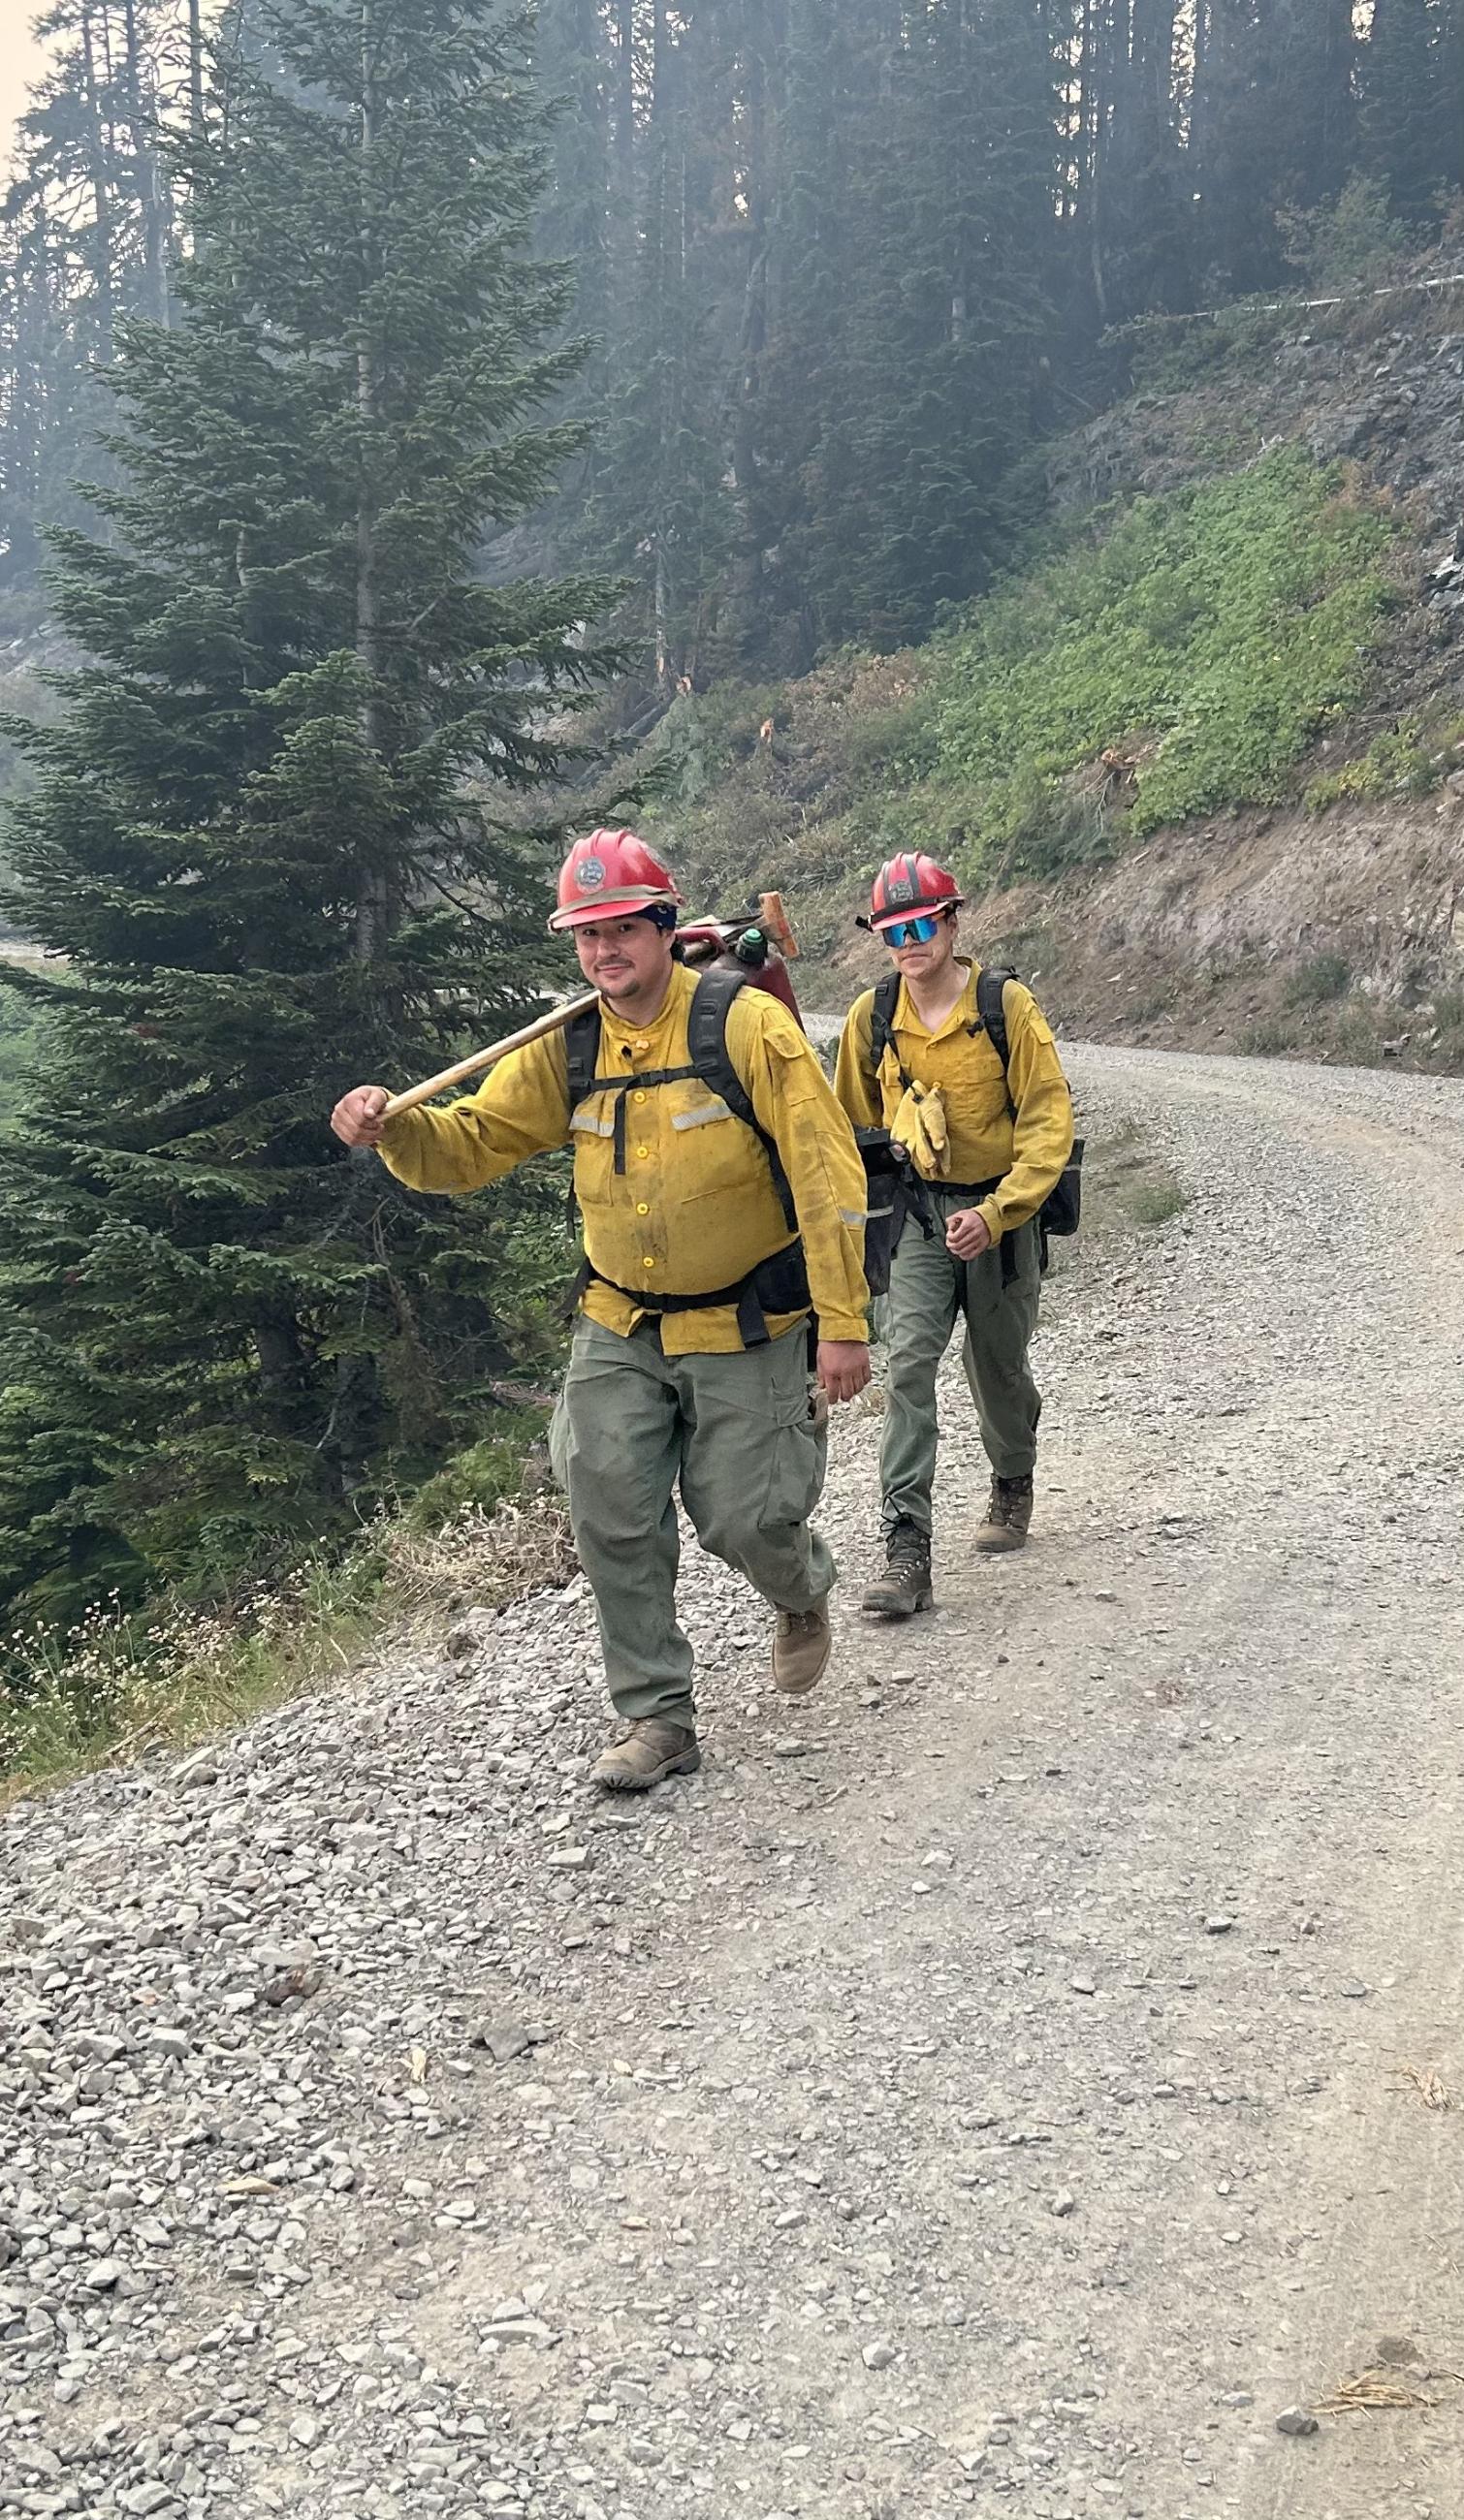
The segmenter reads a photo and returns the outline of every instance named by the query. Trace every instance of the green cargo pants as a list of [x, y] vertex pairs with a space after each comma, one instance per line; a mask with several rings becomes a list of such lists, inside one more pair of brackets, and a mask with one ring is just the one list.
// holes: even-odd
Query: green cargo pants
[[913, 1216], [905, 1224], [892, 1266], [889, 1304], [886, 1414], [881, 1455], [884, 1537], [904, 1519], [929, 1537], [938, 1442], [937, 1374], [959, 1316], [965, 1321], [964, 1364], [985, 1450], [996, 1474], [1006, 1478], [1029, 1475], [1034, 1466], [1040, 1399], [1029, 1368], [1028, 1349], [1036, 1326], [1040, 1284], [1038, 1231], [1034, 1222], [1005, 1238], [1011, 1247], [1005, 1283], [1000, 1247], [968, 1264], [952, 1257], [943, 1240], [946, 1220], [971, 1198], [931, 1186], [936, 1234], [927, 1241]]
[[549, 1437], [554, 1472], [567, 1492], [577, 1552], [595, 1596], [610, 1694], [622, 1721], [651, 1717], [693, 1725], [692, 1648], [674, 1616], [679, 1539], [674, 1498], [676, 1485], [703, 1547], [747, 1576], [769, 1602], [790, 1610], [808, 1610], [831, 1590], [837, 1571], [827, 1545], [807, 1524], [825, 1480], [826, 1437], [814, 1424], [802, 1327], [761, 1347], [726, 1354], [663, 1355], [658, 1326], [646, 1321], [626, 1339], [581, 1317]]

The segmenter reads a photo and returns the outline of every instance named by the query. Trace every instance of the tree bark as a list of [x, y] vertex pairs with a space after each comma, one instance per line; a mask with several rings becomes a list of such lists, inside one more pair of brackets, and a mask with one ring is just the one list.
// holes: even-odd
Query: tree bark
[[157, 155], [153, 147], [143, 105], [136, 0], [123, 0], [127, 110], [143, 233], [144, 268], [148, 311], [155, 321], [166, 326], [170, 312], [166, 266], [166, 221]]
[[[359, 122], [359, 291], [355, 399], [361, 439], [356, 523], [355, 653], [368, 683], [361, 712], [361, 734], [367, 748], [377, 754], [383, 749], [379, 681], [381, 663], [375, 464], [379, 404], [379, 352], [365, 301], [376, 276], [374, 179], [377, 127], [374, 0], [360, 0], [361, 92]], [[359, 872], [354, 956], [361, 965], [375, 962], [386, 940], [389, 925], [387, 878], [380, 864], [368, 864]]]
[[189, 91], [190, 103], [190, 131], [195, 143], [203, 139], [205, 125], [202, 18], [201, 13], [201, 0], [188, 0]]
[[114, 278], [113, 267], [113, 227], [94, 44], [91, 0], [85, 0], [79, 17], [88, 171], [93, 200], [95, 244], [93, 268], [97, 296], [97, 350], [100, 365], [110, 365], [114, 356]]
[[627, 313], [633, 302], [637, 254], [637, 181], [638, 159], [635, 101], [635, 52], [634, 0], [615, 0], [616, 50], [612, 90], [613, 204], [612, 248], [616, 292], [620, 307]]

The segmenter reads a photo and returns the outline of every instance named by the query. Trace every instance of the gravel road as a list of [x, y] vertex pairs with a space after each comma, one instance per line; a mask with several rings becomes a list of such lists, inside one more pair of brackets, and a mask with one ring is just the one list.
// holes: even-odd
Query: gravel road
[[[1165, 1227], [1093, 1241], [1056, 1282], [1040, 1350], [1048, 1413], [1034, 1545], [1015, 1560], [979, 1562], [964, 1548], [985, 1483], [966, 1406], [952, 1400], [938, 1534], [938, 1616], [872, 1633], [849, 1605], [874, 1525], [875, 1408], [840, 1422], [825, 1517], [849, 1566], [835, 1674], [797, 1710], [769, 1691], [764, 1615], [738, 1583], [694, 1557], [685, 1590], [703, 1644], [707, 1767], [641, 1807], [596, 1807], [583, 1777], [605, 1725], [583, 1587], [476, 1621], [472, 1650], [422, 1649], [174, 1766], [92, 1779], [5, 1822], [0, 2119], [0, 2511], [443, 2520], [928, 2520], [954, 2512], [1035, 2520], [1458, 2520], [1464, 2489], [1464, 2103], [1460, 1909], [1464, 1636], [1459, 1588], [1464, 1087], [1415, 1078], [1092, 1051], [1072, 1060], [1090, 1133], [1133, 1119], [1186, 1180], [1190, 1203]], [[1406, 2407], [1327, 2413], [1335, 2385], [1381, 2359]], [[1324, 2409], [1309, 2435], [1276, 2429], [1295, 2407]]]

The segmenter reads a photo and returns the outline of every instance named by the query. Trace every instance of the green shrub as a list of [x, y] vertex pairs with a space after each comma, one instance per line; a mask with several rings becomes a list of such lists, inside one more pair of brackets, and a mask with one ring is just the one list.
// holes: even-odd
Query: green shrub
[[1353, 1003], [1341, 1011], [1333, 1031], [1332, 1044], [1336, 1058], [1342, 1063], [1357, 1066], [1375, 1066], [1381, 1063], [1382, 1054], [1381, 1040], [1375, 1017], [1364, 1004]]
[[920, 747], [928, 717], [928, 704], [925, 694], [915, 694], [900, 701], [864, 712], [851, 713], [842, 747], [850, 772], [856, 782], [913, 757]]
[[940, 779], [959, 778], [972, 793], [988, 863], [1031, 829], [1034, 782], [1051, 784], [1088, 764], [1106, 778], [1109, 823], [1119, 808], [1134, 834], [1229, 804], [1277, 798], [1312, 738], [1363, 696], [1368, 644], [1391, 598], [1383, 562], [1393, 527], [1378, 508], [1353, 495], [1337, 469], [1321, 469], [1293, 447], [1228, 479], [1131, 506], [1100, 541], [1086, 541], [973, 612], [938, 652], [932, 708]]
[[1301, 1028], [1295, 1020], [1276, 1016], [1262, 1016], [1255, 1019], [1242, 1030], [1236, 1048], [1245, 1056], [1288, 1058], [1296, 1052], [1301, 1036]]
[[1338, 196], [1313, 207], [1281, 209], [1277, 220], [1286, 243], [1286, 259], [1317, 291], [1335, 292], [1381, 283], [1409, 248], [1408, 228], [1392, 214], [1387, 187], [1375, 178], [1355, 175]]
[[1377, 737], [1365, 752], [1308, 784], [1303, 799], [1307, 812], [1321, 814], [1338, 802], [1380, 797], [1419, 797], [1433, 790], [1464, 756], [1464, 730], [1456, 718], [1441, 723], [1414, 717]]
[[1323, 952], [1312, 957], [1299, 967], [1288, 980], [1285, 993], [1289, 1005], [1305, 1008], [1336, 1000], [1345, 995], [1350, 983], [1350, 968], [1344, 958], [1334, 953]]
[[1178, 319], [1163, 316], [1141, 317], [1117, 330], [1115, 338], [1126, 347], [1132, 387], [1167, 394], [1209, 383], [1226, 372], [1254, 369], [1276, 340], [1296, 326], [1295, 309], [1243, 300], [1218, 308], [1212, 316]]
[[509, 1409], [494, 1417], [494, 1432], [450, 1458], [441, 1470], [418, 1488], [406, 1511], [408, 1528], [421, 1533], [436, 1532], [470, 1509], [490, 1515], [498, 1504], [518, 1498], [524, 1492], [526, 1463], [533, 1447], [542, 1439], [547, 1419], [543, 1410]]

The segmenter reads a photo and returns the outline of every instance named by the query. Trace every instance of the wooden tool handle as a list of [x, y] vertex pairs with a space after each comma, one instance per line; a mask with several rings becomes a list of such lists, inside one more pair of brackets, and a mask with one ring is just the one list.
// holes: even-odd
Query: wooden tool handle
[[591, 991], [555, 1007], [530, 1023], [489, 1047], [476, 1053], [431, 1078], [408, 1088], [389, 1101], [380, 1117], [388, 1121], [430, 1101], [446, 1090], [491, 1067], [512, 1052], [568, 1025], [576, 1015], [598, 1004], [598, 993]]

